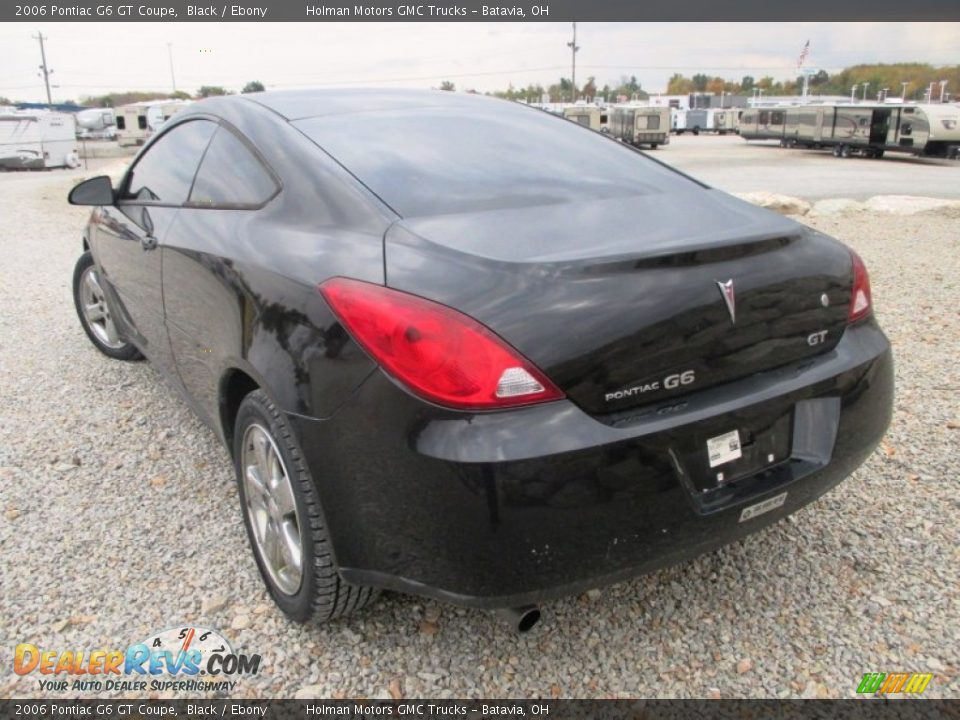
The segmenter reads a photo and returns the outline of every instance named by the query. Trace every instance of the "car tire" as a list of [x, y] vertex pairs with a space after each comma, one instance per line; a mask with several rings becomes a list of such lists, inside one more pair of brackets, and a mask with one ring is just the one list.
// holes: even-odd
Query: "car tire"
[[123, 338], [112, 319], [112, 313], [101, 285], [98, 271], [90, 251], [86, 251], [80, 257], [75, 266], [73, 277], [73, 294], [76, 310], [82, 327], [93, 345], [103, 354], [114, 359], [129, 361], [141, 360], [143, 356], [135, 346]]
[[[244, 522], [257, 567], [272, 598], [290, 619], [300, 623], [315, 622], [321, 623], [340, 618], [364, 607], [378, 596], [379, 591], [369, 587], [350, 585], [340, 579], [316, 488], [291, 429], [284, 416], [261, 389], [247, 395], [238, 408], [233, 441], [235, 470]], [[294, 538], [299, 541], [299, 548], [293, 547]], [[277, 549], [271, 550], [270, 536]]]
[[847, 145], [840, 145], [840, 157], [845, 158], [849, 158], [852, 153], [852, 149]]

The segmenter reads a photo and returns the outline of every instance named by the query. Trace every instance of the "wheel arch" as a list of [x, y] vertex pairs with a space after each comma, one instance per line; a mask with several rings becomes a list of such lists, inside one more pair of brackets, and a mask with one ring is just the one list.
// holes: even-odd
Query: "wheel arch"
[[229, 451], [233, 455], [233, 441], [236, 419], [240, 406], [246, 396], [257, 390], [261, 390], [275, 403], [272, 394], [263, 381], [255, 372], [249, 369], [237, 366], [230, 366], [221, 375], [218, 393], [219, 425], [223, 440]]

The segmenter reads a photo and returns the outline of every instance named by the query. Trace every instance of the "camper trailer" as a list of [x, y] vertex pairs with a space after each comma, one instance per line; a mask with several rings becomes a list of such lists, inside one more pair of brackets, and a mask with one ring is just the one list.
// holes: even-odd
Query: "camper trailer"
[[670, 107], [640, 106], [622, 106], [613, 108], [610, 121], [610, 132], [611, 136], [621, 141], [635, 146], [646, 145], [654, 149], [660, 145], [669, 143]]
[[708, 109], [682, 109], [676, 108], [671, 110], [671, 128], [674, 133], [681, 135], [688, 131], [695, 135], [697, 135], [707, 127]]
[[[941, 104], [907, 105], [873, 104], [853, 104], [849, 105], [808, 105], [785, 108], [782, 128], [770, 127], [768, 135], [760, 124], [760, 116], [764, 111], [751, 110], [741, 119], [741, 134], [747, 139], [778, 139], [783, 146], [797, 146], [811, 148], [831, 148], [835, 156], [844, 157], [855, 155], [878, 158], [888, 151], [903, 152], [925, 157], [960, 158], [960, 110], [955, 105]], [[757, 112], [756, 121], [747, 120], [748, 116]]]
[[567, 119], [599, 132], [606, 123], [602, 123], [602, 115], [606, 114], [598, 107], [593, 105], [579, 104], [568, 106], [563, 109], [563, 116]]
[[116, 136], [119, 144], [123, 146], [141, 145], [173, 115], [187, 105], [190, 101], [170, 100], [159, 100], [134, 103], [116, 108]]
[[605, 133], [609, 131], [609, 119], [610, 111], [607, 107], [603, 107], [598, 105], [589, 105], [582, 103], [577, 104], [564, 107], [563, 112], [563, 116], [567, 119], [578, 123], [593, 130]]
[[743, 112], [740, 117], [739, 130], [741, 136], [748, 140], [782, 140], [784, 133], [786, 108], [770, 107], [772, 108], [752, 108]]
[[116, 133], [116, 118], [115, 111], [111, 108], [91, 108], [76, 113], [77, 135], [78, 139], [112, 139]]
[[706, 125], [704, 130], [722, 135], [729, 133], [736, 133], [738, 130], [738, 123], [739, 113], [738, 109], [732, 108], [710, 108], [706, 110]]
[[4, 169], [41, 169], [79, 166], [79, 157], [76, 150], [76, 127], [74, 115], [40, 110], [42, 111], [17, 111], [0, 114], [0, 166]]

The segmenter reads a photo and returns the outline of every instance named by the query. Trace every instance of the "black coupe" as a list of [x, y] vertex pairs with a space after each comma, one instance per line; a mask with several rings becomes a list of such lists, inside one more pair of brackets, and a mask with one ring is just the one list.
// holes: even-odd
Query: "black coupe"
[[522, 630], [536, 622], [535, 604], [680, 561], [756, 531], [807, 504], [847, 477], [869, 455], [888, 427], [893, 391], [891, 350], [872, 313], [868, 273], [857, 255], [836, 240], [702, 184], [614, 140], [538, 110], [501, 100], [444, 92], [342, 90], [268, 93], [204, 100], [178, 113], [145, 145], [116, 189], [102, 176], [74, 187], [69, 202], [94, 206], [73, 281], [80, 322], [97, 349], [116, 359], [150, 358], [226, 443], [235, 464], [243, 515], [259, 569], [276, 603], [294, 620], [330, 620], [365, 605], [381, 587], [483, 608], [514, 608]]

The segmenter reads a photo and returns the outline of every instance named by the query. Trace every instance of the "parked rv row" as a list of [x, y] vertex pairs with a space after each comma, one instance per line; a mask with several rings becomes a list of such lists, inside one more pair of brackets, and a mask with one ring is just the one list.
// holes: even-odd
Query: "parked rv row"
[[670, 108], [661, 107], [624, 105], [626, 106], [600, 107], [593, 105], [578, 104], [563, 108], [563, 116], [568, 119], [598, 132], [607, 133], [615, 138], [637, 146], [644, 145], [654, 149], [658, 146], [669, 142], [670, 126]]
[[115, 108], [90, 108], [74, 113], [42, 109], [23, 110], [10, 107], [0, 108], [0, 169], [43, 169], [79, 166], [77, 140], [116, 140], [120, 146], [140, 146], [177, 112], [187, 105], [189, 101], [154, 101], [137, 103]]
[[684, 109], [662, 106], [631, 104], [604, 107], [580, 103], [562, 108], [565, 118], [633, 145], [654, 148], [669, 143], [670, 133], [681, 135], [687, 132], [697, 135], [710, 132], [719, 134], [736, 133], [738, 129], [738, 120], [741, 109], [731, 108]]
[[880, 158], [888, 151], [908, 153], [916, 156], [960, 159], [960, 106], [951, 104], [895, 105], [883, 104], [873, 105], [810, 105], [783, 107], [755, 108], [744, 111], [740, 119], [740, 135], [747, 140], [779, 140], [782, 146], [832, 150], [835, 156], [846, 157], [853, 155]]

